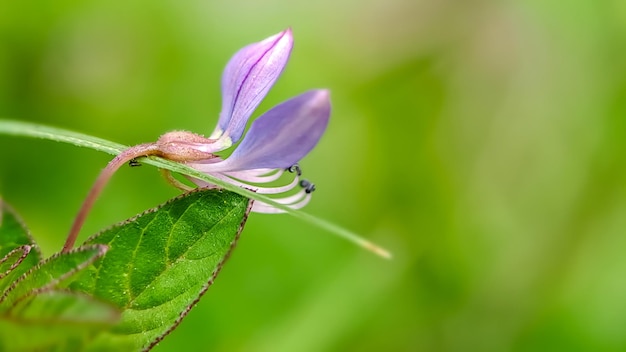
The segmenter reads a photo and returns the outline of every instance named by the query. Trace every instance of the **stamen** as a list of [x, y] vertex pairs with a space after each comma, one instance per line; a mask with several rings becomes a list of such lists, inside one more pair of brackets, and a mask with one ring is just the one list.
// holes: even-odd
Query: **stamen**
[[295, 194], [281, 198], [278, 198], [272, 199], [278, 203], [279, 203], [291, 206], [291, 204], [293, 204], [299, 202], [305, 197], [306, 197], [306, 192], [302, 190]]
[[259, 193], [264, 194], [275, 194], [287, 192], [297, 186], [300, 180], [296, 177], [288, 184], [283, 186], [273, 187], [263, 187], [252, 185], [245, 183], [239, 181], [234, 178], [224, 174], [214, 173], [213, 176], [240, 187], [252, 189]]
[[[281, 209], [276, 208], [263, 202], [255, 201], [253, 204], [252, 211], [257, 213], [276, 214], [281, 213], [285, 213], [285, 211]], [[287, 203], [288, 206], [294, 210], [299, 209], [307, 205], [312, 197], [310, 193], [307, 193], [302, 192], [299, 194], [300, 196], [304, 193], [304, 197], [297, 202], [291, 204]], [[276, 199], [277, 202], [285, 204], [284, 202], [289, 198], [294, 197], [292, 196], [281, 199]]]
[[242, 181], [259, 184], [263, 183], [267, 183], [278, 180], [285, 171], [281, 169], [274, 173], [271, 173], [273, 170], [268, 171], [265, 169], [257, 173], [253, 170], [249, 170], [244, 172], [225, 172], [224, 174]]
[[307, 193], [311, 193], [316, 190], [316, 186], [312, 183], [309, 181], [305, 179], [302, 179], [300, 182], [300, 186], [305, 189], [306, 194]]
[[292, 173], [296, 172], [297, 176], [301, 176], [302, 174], [302, 172], [300, 167], [297, 163], [293, 165], [286, 169], [288, 171], [291, 173]]

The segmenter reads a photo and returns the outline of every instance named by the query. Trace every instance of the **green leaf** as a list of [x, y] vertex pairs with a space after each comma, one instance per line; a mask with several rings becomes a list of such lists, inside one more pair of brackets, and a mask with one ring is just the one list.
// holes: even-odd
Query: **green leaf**
[[[13, 272], [26, 258], [30, 252], [33, 247], [29, 245], [26, 245], [15, 248], [4, 256], [5, 257], [0, 258], [0, 282], [2, 282], [1, 280]], [[7, 280], [6, 282], [11, 282]], [[26, 266], [22, 267], [25, 268]]]
[[0, 292], [2, 292], [15, 280], [20, 276], [33, 267], [41, 260], [41, 255], [34, 241], [20, 219], [14, 211], [0, 198]]
[[99, 258], [104, 255], [107, 249], [105, 245], [93, 245], [89, 246], [84, 246], [66, 253], [59, 253], [41, 262], [36, 266], [13, 282], [0, 296], [0, 311], [5, 311], [9, 309], [20, 299], [38, 292], [58, 286], [64, 281], [70, 278], [79, 271], [85, 268]]
[[234, 247], [248, 215], [251, 203], [246, 197], [230, 192], [212, 189], [195, 191], [174, 199], [162, 206], [109, 229], [87, 240], [85, 245], [106, 245], [110, 248], [104, 258], [88, 268], [69, 286], [72, 290], [81, 291], [114, 304], [122, 310], [122, 320], [109, 332], [99, 335], [92, 348], [118, 350], [132, 345], [134, 349], [149, 349], [175, 328], [212, 283]]
[[[264, 195], [234, 185], [180, 163], [157, 157], [150, 156], [145, 158], [140, 158], [141, 162], [199, 179], [254, 200], [260, 201], [282, 210], [291, 215], [328, 231], [382, 257], [390, 259], [391, 253], [357, 234], [344, 228], [301, 211], [295, 210]], [[95, 137], [58, 128], [40, 125], [26, 122], [0, 119], [0, 134], [4, 134], [45, 139], [72, 144], [77, 146], [90, 148], [112, 154], [118, 154], [129, 147]]]
[[30, 295], [21, 300], [8, 311], [0, 316], [0, 351], [76, 351], [83, 350], [85, 345], [99, 332], [115, 324], [119, 319], [119, 314], [115, 308], [109, 304], [97, 301], [87, 295], [57, 290], [40, 291], [37, 295]]
[[113, 306], [95, 300], [83, 294], [54, 290], [53, 288], [104, 254], [106, 248], [101, 245], [81, 248], [66, 254], [59, 254], [43, 261], [36, 245], [23, 223], [11, 208], [0, 199], [0, 277], [0, 351], [31, 351], [35, 350], [56, 351], [64, 351], [79, 350], [101, 330], [114, 324], [119, 319], [119, 314]]

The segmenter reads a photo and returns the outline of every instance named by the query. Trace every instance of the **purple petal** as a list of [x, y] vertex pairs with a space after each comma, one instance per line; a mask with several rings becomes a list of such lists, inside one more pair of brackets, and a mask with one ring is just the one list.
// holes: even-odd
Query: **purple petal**
[[228, 63], [224, 71], [222, 79], [222, 86], [223, 102], [218, 125], [210, 138], [230, 139], [231, 144], [237, 142], [241, 137], [250, 116], [276, 81], [287, 63], [293, 44], [293, 38], [291, 28], [257, 43], [246, 46], [235, 54]]
[[325, 90], [312, 90], [291, 99], [275, 107], [255, 120], [241, 143], [229, 158], [212, 166], [221, 171], [231, 171], [266, 168], [286, 168], [294, 164], [304, 157], [317, 143], [325, 130], [330, 116], [330, 107], [329, 92]]

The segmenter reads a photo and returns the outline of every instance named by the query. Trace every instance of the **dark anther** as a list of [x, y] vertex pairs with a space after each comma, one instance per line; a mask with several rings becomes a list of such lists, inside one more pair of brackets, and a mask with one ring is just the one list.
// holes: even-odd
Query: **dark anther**
[[133, 159], [129, 161], [128, 164], [131, 167], [137, 167], [142, 166], [142, 164], [134, 159]]
[[302, 172], [298, 164], [295, 164], [286, 169], [288, 172], [292, 173], [296, 172], [297, 176], [301, 176]]
[[305, 189], [305, 193], [312, 193], [316, 188], [314, 184], [307, 180], [304, 179], [300, 181], [300, 186]]

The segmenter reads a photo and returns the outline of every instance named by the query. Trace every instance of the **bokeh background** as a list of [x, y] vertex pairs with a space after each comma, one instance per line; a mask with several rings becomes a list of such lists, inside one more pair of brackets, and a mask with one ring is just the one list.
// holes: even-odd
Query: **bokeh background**
[[[130, 145], [152, 141], [168, 130], [183, 129], [210, 134], [220, 109], [219, 79], [226, 61], [239, 48], [292, 26], [296, 43], [290, 64], [258, 112], [310, 88], [330, 88], [334, 106], [331, 123], [319, 146], [300, 164], [319, 189], [305, 211], [353, 230], [393, 250], [394, 260], [382, 260], [291, 216], [252, 215], [238, 247], [215, 284], [177, 330], [154, 351], [622, 351], [626, 348], [626, 4], [623, 0], [517, 1], [388, 0], [248, 1], [16, 1], [0, 1], [0, 113], [2, 117], [43, 123], [78, 131]], [[79, 204], [110, 155], [57, 143], [0, 136], [0, 194], [22, 215], [47, 255], [59, 250]], [[178, 195], [151, 166], [123, 169], [115, 175], [90, 217], [82, 237]]]

